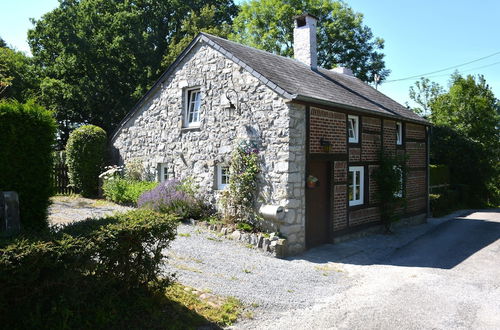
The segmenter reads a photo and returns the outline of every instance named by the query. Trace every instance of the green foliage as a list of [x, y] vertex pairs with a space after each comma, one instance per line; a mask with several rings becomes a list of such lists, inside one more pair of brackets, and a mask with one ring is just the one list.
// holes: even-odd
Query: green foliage
[[42, 107], [31, 102], [24, 104], [13, 101], [2, 101], [0, 105], [0, 191], [18, 191], [20, 202], [20, 213], [22, 226], [27, 229], [44, 228], [47, 224], [47, 208], [49, 204], [49, 198], [52, 194], [52, 183], [51, 179], [52, 167], [52, 147], [55, 139], [56, 125], [53, 114]]
[[39, 83], [38, 80], [38, 76], [32, 59], [21, 52], [5, 47], [0, 47], [0, 97], [14, 99], [20, 102], [27, 102], [31, 97], [35, 96], [36, 89]]
[[166, 68], [175, 61], [175, 60], [180, 54], [189, 44], [199, 32], [204, 32], [221, 37], [227, 38], [231, 29], [231, 18], [223, 15], [221, 20], [220, 14], [214, 5], [207, 5], [202, 8], [200, 12], [191, 11], [187, 17], [182, 21], [181, 34], [176, 35], [168, 46], [167, 52], [162, 62], [162, 67]]
[[445, 165], [430, 165], [429, 167], [430, 181], [430, 185], [433, 186], [438, 185], [449, 184], [450, 182], [450, 172], [447, 166]]
[[465, 191], [458, 189], [445, 189], [442, 193], [436, 194], [430, 194], [430, 206], [433, 217], [438, 217], [446, 215], [452, 212], [466, 207], [467, 194], [466, 196]]
[[229, 185], [227, 189], [222, 192], [221, 201], [223, 209], [223, 217], [225, 222], [242, 222], [255, 223], [258, 217], [255, 211], [255, 204], [257, 188], [257, 177], [260, 171], [260, 167], [258, 153], [258, 149], [251, 143], [243, 141], [239, 143], [232, 153], [231, 159]]
[[247, 223], [240, 222], [236, 224], [236, 229], [248, 232], [253, 232], [255, 228], [254, 227], [254, 226], [248, 223]]
[[97, 195], [98, 191], [98, 177], [102, 170], [106, 145], [106, 133], [102, 128], [91, 125], [85, 125], [73, 131], [68, 140], [66, 147], [66, 152], [69, 178], [72, 185], [85, 197], [92, 197]]
[[394, 154], [382, 149], [379, 151], [379, 167], [373, 170], [374, 179], [377, 185], [376, 194], [376, 198], [380, 203], [381, 218], [388, 232], [392, 223], [399, 220], [396, 210], [397, 208], [405, 206], [406, 199], [404, 192], [404, 183], [407, 173], [407, 169], [406, 164], [407, 160], [407, 156]]
[[139, 198], [141, 194], [156, 187], [159, 184], [156, 182], [142, 181], [126, 179], [118, 177], [116, 177], [105, 180], [103, 186], [103, 191], [105, 198], [116, 203], [124, 205], [136, 206]]
[[391, 71], [385, 69], [384, 54], [380, 52], [384, 47], [383, 39], [374, 37], [370, 28], [363, 24], [363, 15], [355, 12], [343, 1], [322, 0], [252, 0], [242, 4], [240, 12], [234, 20], [233, 26], [234, 32], [230, 38], [236, 41], [260, 49], [291, 58], [293, 54], [293, 17], [307, 12], [318, 17], [318, 65], [328, 69], [338, 66], [345, 66], [351, 68], [356, 76], [364, 81], [371, 82], [377, 73], [383, 81]]
[[[135, 210], [127, 213], [112, 216], [98, 220], [91, 219], [48, 232], [43, 235], [21, 237], [12, 241], [3, 241], [0, 251], [0, 321], [5, 328], [37, 328], [50, 329], [73, 328], [139, 328], [138, 320], [151, 313], [142, 303], [149, 297], [156, 294], [168, 281], [159, 278], [165, 258], [163, 251], [175, 237], [177, 223], [176, 218], [144, 210]], [[140, 318], [132, 316], [139, 313]]]
[[421, 80], [415, 82], [415, 86], [411, 86], [409, 90], [409, 95], [411, 99], [419, 105], [419, 107], [412, 108], [414, 112], [422, 116], [427, 117], [431, 114], [431, 109], [430, 105], [433, 100], [445, 91], [443, 89], [439, 84], [431, 81], [427, 78], [423, 77], [419, 79]]
[[117, 124], [159, 76], [162, 58], [166, 55], [168, 45], [186, 34], [181, 30], [182, 23], [193, 11], [198, 14], [205, 5], [214, 5], [217, 10], [217, 16], [220, 21], [230, 20], [236, 9], [232, 0], [148, 0], [126, 1], [92, 0], [60, 1], [59, 7], [47, 13], [37, 20], [33, 20], [34, 28], [28, 32], [28, 39], [36, 66], [43, 69], [40, 92], [40, 100], [47, 107], [56, 111], [56, 117], [60, 125], [63, 144], [74, 126], [89, 123], [103, 127], [107, 132], [111, 132]]

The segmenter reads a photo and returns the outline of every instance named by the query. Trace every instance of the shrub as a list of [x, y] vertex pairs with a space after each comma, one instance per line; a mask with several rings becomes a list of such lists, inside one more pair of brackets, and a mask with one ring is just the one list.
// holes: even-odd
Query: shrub
[[47, 209], [52, 191], [52, 147], [55, 141], [56, 123], [52, 113], [32, 102], [24, 104], [13, 101], [2, 101], [0, 105], [0, 191], [15, 191], [19, 194], [21, 223], [24, 228], [38, 229], [47, 226]]
[[[170, 215], [163, 215], [147, 210], [135, 210], [126, 213], [97, 220], [91, 219], [64, 227], [35, 237], [26, 236], [9, 242], [4, 242], [0, 249], [0, 321], [5, 328], [81, 328], [130, 327], [128, 320], [130, 309], [135, 304], [140, 310], [141, 302], [147, 296], [156, 293], [155, 289], [162, 288], [169, 281], [158, 278], [166, 257], [162, 252], [175, 236], [177, 219]], [[131, 314], [147, 312], [141, 310]]]
[[431, 165], [429, 166], [430, 174], [430, 185], [432, 186], [445, 184], [449, 184], [450, 182], [450, 175], [448, 167], [445, 165]]
[[141, 181], [131, 180], [118, 177], [113, 177], [104, 181], [103, 187], [103, 191], [105, 198], [119, 204], [136, 206], [139, 198], [143, 193], [150, 190], [155, 188], [158, 184], [157, 182]]
[[206, 215], [210, 212], [209, 207], [193, 194], [195, 190], [189, 182], [173, 179], [161, 183], [155, 188], [142, 194], [137, 203], [139, 207], [147, 208], [164, 213], [173, 213], [184, 219], [189, 218], [193, 218], [198, 219]]
[[72, 185], [85, 197], [92, 197], [98, 195], [98, 177], [101, 172], [104, 160], [104, 156], [106, 144], [106, 134], [104, 130], [94, 125], [86, 125], [74, 130], [70, 135], [66, 147], [66, 152], [69, 178]]

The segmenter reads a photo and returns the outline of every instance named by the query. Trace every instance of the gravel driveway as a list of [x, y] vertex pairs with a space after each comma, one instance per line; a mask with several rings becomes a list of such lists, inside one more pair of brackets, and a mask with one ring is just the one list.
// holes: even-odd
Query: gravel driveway
[[197, 227], [186, 225], [179, 226], [179, 235], [170, 248], [169, 270], [176, 272], [180, 283], [202, 289], [207, 289], [216, 294], [236, 297], [254, 308], [254, 317], [237, 323], [233, 328], [240, 329], [500, 329], [500, 214], [498, 210], [472, 213], [466, 217], [453, 219], [431, 219], [428, 224], [398, 230], [396, 235], [378, 235], [340, 244], [319, 247], [294, 258], [280, 260]]

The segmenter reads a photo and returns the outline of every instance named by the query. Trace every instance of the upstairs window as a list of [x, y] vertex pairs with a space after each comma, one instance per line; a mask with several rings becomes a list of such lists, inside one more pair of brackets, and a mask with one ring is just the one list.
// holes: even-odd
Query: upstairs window
[[348, 179], [349, 188], [348, 192], [349, 196], [349, 206], [361, 205], [363, 204], [364, 186], [364, 166], [354, 166], [349, 168], [349, 172]]
[[349, 140], [348, 138], [349, 143], [358, 143], [359, 139], [359, 117], [357, 116], [349, 115], [348, 118], [348, 134]]
[[218, 190], [222, 190], [226, 188], [229, 183], [230, 174], [229, 173], [229, 166], [227, 165], [222, 164], [217, 166], [217, 188]]
[[402, 127], [402, 123], [400, 122], [396, 122], [396, 144], [398, 145], [402, 145], [403, 140], [403, 136], [402, 134], [403, 132]]
[[184, 127], [194, 127], [199, 126], [200, 122], [201, 93], [199, 87], [194, 89], [190, 89], [186, 90], [185, 106], [184, 113]]

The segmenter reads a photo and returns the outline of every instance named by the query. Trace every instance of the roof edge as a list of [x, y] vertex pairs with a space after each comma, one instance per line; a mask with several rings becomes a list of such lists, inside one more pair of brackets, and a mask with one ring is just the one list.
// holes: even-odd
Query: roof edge
[[347, 110], [352, 110], [364, 113], [377, 115], [378, 116], [387, 118], [396, 119], [400, 121], [404, 121], [429, 126], [433, 125], [425, 119], [419, 120], [409, 118], [397, 115], [386, 114], [373, 110], [351, 106], [340, 103], [333, 102], [315, 98], [300, 95], [295, 98], [291, 101], [299, 101], [321, 105], [336, 107]]

